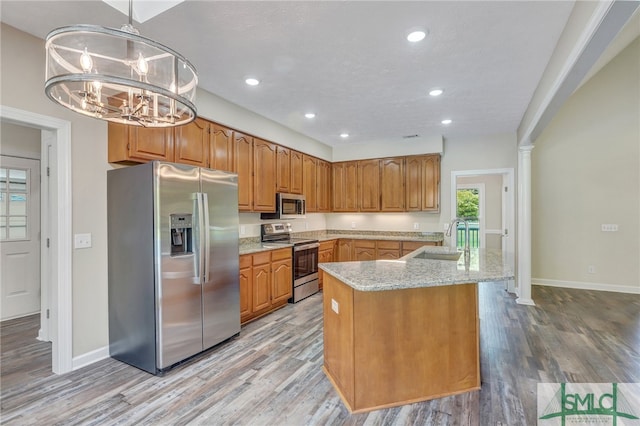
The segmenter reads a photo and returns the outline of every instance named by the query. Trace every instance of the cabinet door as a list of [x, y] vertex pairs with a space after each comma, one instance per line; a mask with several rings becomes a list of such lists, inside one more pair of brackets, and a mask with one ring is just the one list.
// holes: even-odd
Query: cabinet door
[[[324, 242], [320, 244], [318, 259], [318, 263], [328, 263], [333, 262], [334, 256], [334, 240], [329, 242]], [[324, 273], [320, 269], [319, 274], [319, 289], [323, 289], [323, 277]]]
[[303, 193], [306, 199], [306, 211], [310, 213], [313, 212], [317, 212], [316, 185], [316, 158], [307, 155], [303, 155]]
[[281, 146], [277, 146], [276, 185], [276, 191], [284, 193], [290, 193], [291, 171], [291, 151], [287, 148]]
[[401, 257], [401, 241], [394, 241], [380, 240], [376, 242], [376, 259], [385, 259], [389, 260], [398, 259]]
[[142, 163], [154, 160], [167, 161], [174, 162], [174, 148], [173, 144], [174, 128], [146, 128], [115, 123], [108, 123], [108, 162]]
[[371, 261], [376, 259], [376, 242], [371, 240], [354, 240], [353, 247], [353, 260], [358, 261]]
[[252, 298], [253, 276], [251, 264], [251, 255], [240, 256], [240, 272], [239, 270], [240, 277], [239, 281], [240, 293], [240, 308], [241, 322], [243, 323], [250, 319], [252, 315]]
[[238, 132], [234, 132], [234, 146], [235, 144], [234, 161], [235, 165], [234, 170], [238, 175], [238, 202], [240, 211], [252, 211], [253, 183], [252, 175], [253, 173], [253, 157], [252, 153], [253, 145], [253, 138]]
[[294, 150], [290, 150], [290, 193], [297, 194], [303, 194], [303, 154]]
[[422, 168], [423, 156], [412, 156], [406, 158], [405, 177], [405, 196], [406, 210], [411, 211], [422, 211]]
[[272, 262], [272, 279], [273, 283], [272, 292], [272, 304], [274, 304], [286, 301], [293, 296], [292, 269], [292, 260], [290, 256], [290, 250], [289, 252], [289, 258]]
[[212, 122], [210, 126], [209, 166], [209, 167], [213, 169], [234, 172], [234, 149], [233, 130], [227, 128]]
[[252, 269], [253, 273], [252, 304], [252, 312], [255, 313], [268, 308], [271, 306], [271, 266], [269, 262], [268, 264], [254, 265]]
[[208, 167], [209, 153], [209, 122], [200, 118], [196, 118], [195, 120], [188, 124], [176, 127], [175, 130], [175, 162], [184, 164], [188, 164], [201, 167]]
[[276, 174], [276, 145], [260, 139], [255, 138], [253, 148], [253, 175], [253, 181], [254, 185], [253, 196], [253, 211], [260, 212], [275, 212]]
[[338, 244], [337, 261], [342, 262], [351, 261], [353, 257], [352, 252], [352, 240], [344, 239], [339, 239]]
[[440, 182], [440, 156], [436, 154], [436, 155], [423, 156], [422, 167], [422, 210], [425, 211], [438, 212], [439, 208], [440, 190], [439, 192]]
[[366, 211], [375, 212], [380, 211], [380, 160], [376, 159], [372, 160], [364, 160], [358, 161], [358, 172], [359, 204], [360, 211]]
[[402, 157], [384, 159], [380, 161], [381, 187], [381, 211], [394, 212], [404, 211], [405, 198], [404, 181], [404, 158]]
[[331, 190], [331, 163], [321, 160], [317, 160], [316, 167], [316, 184], [317, 212], [331, 212], [331, 196], [330, 198]]

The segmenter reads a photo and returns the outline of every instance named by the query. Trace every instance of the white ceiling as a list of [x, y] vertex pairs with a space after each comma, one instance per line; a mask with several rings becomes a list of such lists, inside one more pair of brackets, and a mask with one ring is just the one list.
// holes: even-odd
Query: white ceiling
[[[442, 2], [420, 1], [325, 1], [234, 2], [188, 0], [136, 26], [143, 35], [154, 39], [185, 55], [198, 69], [199, 87], [328, 145], [337, 146], [347, 143], [381, 142], [396, 143], [407, 135], [442, 135], [446, 137], [511, 133], [516, 131], [572, 9], [574, 1], [452, 1]], [[1, 21], [41, 38], [54, 28], [74, 24], [95, 24], [118, 28], [129, 19], [100, 0], [76, 1], [2, 1], [0, 5]], [[405, 35], [413, 28], [427, 29], [429, 34], [422, 42], [410, 44]], [[250, 75], [262, 80], [260, 86], [250, 87], [243, 82]], [[426, 94], [433, 87], [444, 88], [445, 93], [437, 99]], [[308, 110], [318, 114], [312, 121], [303, 117]], [[454, 122], [446, 127], [439, 122], [450, 117]], [[351, 135], [346, 141], [339, 137], [342, 131]]]

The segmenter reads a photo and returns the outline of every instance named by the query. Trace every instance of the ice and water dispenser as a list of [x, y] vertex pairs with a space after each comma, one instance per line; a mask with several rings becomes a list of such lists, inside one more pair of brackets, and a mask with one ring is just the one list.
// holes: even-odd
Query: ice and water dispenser
[[193, 237], [192, 214], [170, 214], [171, 222], [171, 255], [174, 256], [193, 253]]

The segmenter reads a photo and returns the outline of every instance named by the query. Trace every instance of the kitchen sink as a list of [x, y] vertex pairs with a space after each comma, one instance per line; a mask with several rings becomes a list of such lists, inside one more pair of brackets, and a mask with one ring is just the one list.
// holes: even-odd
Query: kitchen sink
[[416, 255], [411, 258], [418, 259], [446, 260], [457, 261], [463, 253], [459, 251], [453, 252], [436, 252], [422, 251]]

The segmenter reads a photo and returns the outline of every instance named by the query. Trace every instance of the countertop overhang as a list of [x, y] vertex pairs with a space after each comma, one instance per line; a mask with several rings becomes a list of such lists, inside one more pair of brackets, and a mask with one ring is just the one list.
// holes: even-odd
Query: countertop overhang
[[359, 261], [323, 263], [319, 264], [319, 268], [337, 278], [354, 289], [360, 291], [380, 291], [474, 283], [490, 281], [503, 281], [513, 279], [515, 275], [508, 265], [505, 254], [501, 250], [491, 249], [472, 249], [467, 260], [463, 254], [458, 261], [446, 260], [421, 259], [412, 257], [421, 252], [442, 253], [451, 253], [451, 247], [432, 247], [421, 248], [398, 260]]

